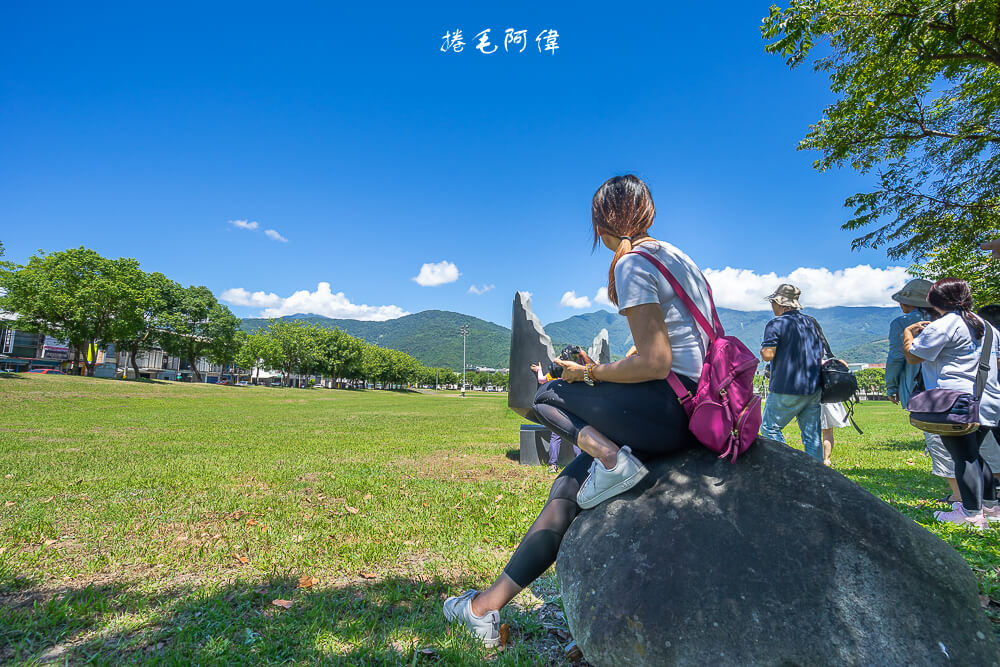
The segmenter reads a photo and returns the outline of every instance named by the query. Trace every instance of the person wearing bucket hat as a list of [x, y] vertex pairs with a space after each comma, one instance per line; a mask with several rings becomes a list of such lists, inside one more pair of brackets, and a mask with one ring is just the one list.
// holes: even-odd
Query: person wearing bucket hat
[[920, 374], [920, 367], [907, 364], [903, 352], [903, 332], [909, 326], [917, 322], [932, 320], [933, 314], [926, 297], [932, 285], [930, 281], [922, 279], [912, 279], [890, 297], [899, 304], [903, 314], [891, 321], [889, 331], [889, 348], [886, 364], [886, 395], [895, 403], [905, 406], [916, 385], [917, 379]]
[[[933, 320], [935, 315], [927, 299], [932, 283], [923, 279], [912, 279], [890, 297], [898, 303], [903, 314], [897, 317], [890, 323], [888, 340], [889, 344], [885, 371], [886, 393], [890, 401], [905, 408], [912, 394], [917, 393], [922, 366], [907, 363], [903, 349], [903, 337], [905, 329], [914, 323]], [[932, 475], [947, 479], [951, 493], [943, 498], [947, 501], [955, 501], [960, 497], [951, 456], [938, 435], [924, 432], [925, 450], [932, 462]]]
[[783, 284], [767, 297], [775, 317], [766, 325], [762, 342], [761, 358], [771, 364], [770, 392], [766, 399], [760, 434], [784, 443], [782, 429], [797, 417], [805, 453], [822, 462], [824, 458], [821, 434], [820, 372], [823, 354], [823, 344], [813, 319], [802, 313], [799, 299], [802, 291], [790, 284]]

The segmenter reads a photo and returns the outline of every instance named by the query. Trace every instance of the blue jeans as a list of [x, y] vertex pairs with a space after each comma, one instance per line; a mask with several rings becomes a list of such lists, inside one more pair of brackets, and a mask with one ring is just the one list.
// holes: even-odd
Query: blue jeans
[[821, 461], [823, 460], [823, 454], [821, 434], [821, 409], [820, 399], [821, 391], [810, 395], [797, 395], [770, 393], [766, 399], [760, 432], [762, 436], [784, 443], [782, 429], [790, 423], [793, 418], [797, 418], [805, 451], [809, 455]]

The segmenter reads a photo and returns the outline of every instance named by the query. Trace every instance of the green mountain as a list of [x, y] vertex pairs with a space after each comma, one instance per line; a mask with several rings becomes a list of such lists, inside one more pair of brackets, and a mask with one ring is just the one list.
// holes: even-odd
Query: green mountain
[[[898, 308], [866, 307], [835, 307], [819, 309], [804, 309], [805, 313], [817, 319], [835, 354], [849, 362], [884, 362], [888, 348], [887, 335], [890, 321], [902, 313]], [[633, 343], [625, 318], [606, 311], [597, 311], [545, 325], [546, 332], [555, 339], [565, 340], [580, 344], [589, 344], [601, 328], [608, 328], [612, 354], [622, 356]], [[719, 315], [727, 334], [734, 335], [755, 352], [759, 350], [765, 326], [773, 316], [770, 311], [742, 311], [720, 308]]]
[[[326, 327], [335, 327], [371, 343], [407, 352], [427, 366], [462, 369], [462, 340], [458, 328], [467, 323], [471, 331], [467, 341], [466, 359], [470, 366], [508, 367], [510, 332], [508, 328], [474, 317], [448, 311], [429, 310], [392, 320], [376, 322], [329, 318], [316, 315], [292, 315], [282, 319], [299, 319]], [[819, 321], [836, 355], [852, 362], [883, 362], [889, 345], [886, 338], [890, 321], [901, 314], [898, 308], [854, 307], [836, 307], [804, 310]], [[568, 342], [587, 348], [602, 328], [608, 329], [612, 356], [622, 357], [632, 344], [626, 318], [601, 310], [544, 325], [557, 352]], [[727, 333], [737, 336], [754, 352], [758, 351], [766, 323], [773, 317], [769, 311], [743, 311], [719, 309], [720, 318]], [[265, 319], [243, 319], [243, 330], [255, 330], [268, 324]]]
[[[446, 367], [461, 371], [463, 353], [463, 341], [458, 329], [467, 323], [470, 332], [467, 341], [466, 358], [470, 365], [498, 368], [507, 367], [509, 358], [510, 329], [470, 316], [448, 311], [428, 310], [394, 319], [379, 322], [329, 318], [317, 315], [291, 315], [281, 319], [298, 319], [331, 328], [338, 328], [353, 336], [381, 346], [406, 352], [428, 367]], [[250, 331], [267, 326], [267, 319], [243, 319], [241, 328]]]

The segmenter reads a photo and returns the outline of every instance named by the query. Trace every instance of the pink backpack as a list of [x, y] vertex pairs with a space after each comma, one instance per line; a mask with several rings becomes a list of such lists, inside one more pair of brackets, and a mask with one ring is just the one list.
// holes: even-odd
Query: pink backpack
[[707, 284], [714, 326], [708, 322], [704, 315], [676, 279], [659, 260], [644, 251], [632, 251], [648, 259], [663, 275], [709, 339], [709, 344], [705, 352], [704, 365], [696, 392], [693, 396], [672, 371], [667, 378], [689, 417], [689, 429], [704, 446], [719, 454], [719, 458], [730, 457], [733, 462], [752, 445], [757, 436], [762, 420], [760, 398], [754, 395], [753, 378], [759, 359], [735, 336], [726, 336], [717, 312], [710, 288]]

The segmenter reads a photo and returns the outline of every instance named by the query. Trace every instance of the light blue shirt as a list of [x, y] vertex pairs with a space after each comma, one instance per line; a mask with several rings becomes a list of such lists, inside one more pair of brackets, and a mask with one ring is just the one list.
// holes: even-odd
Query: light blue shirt
[[913, 392], [921, 369], [920, 365], [914, 365], [908, 364], [905, 358], [903, 348], [903, 332], [909, 326], [921, 321], [927, 321], [931, 319], [929, 313], [918, 308], [907, 314], [903, 314], [891, 321], [889, 331], [889, 349], [887, 357], [885, 378], [887, 396], [899, 396], [900, 405], [905, 408]]

